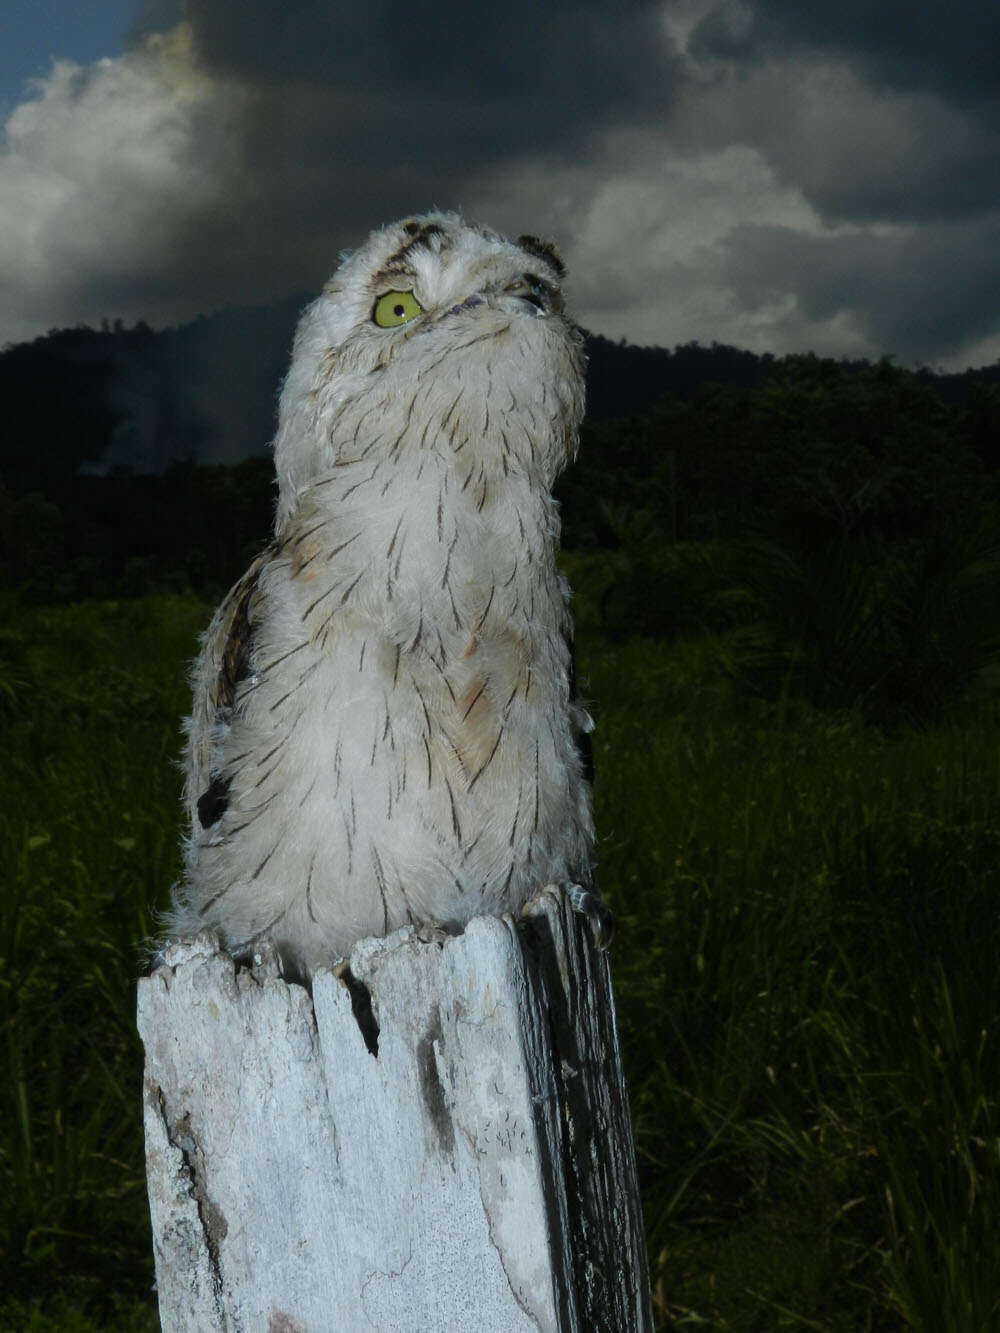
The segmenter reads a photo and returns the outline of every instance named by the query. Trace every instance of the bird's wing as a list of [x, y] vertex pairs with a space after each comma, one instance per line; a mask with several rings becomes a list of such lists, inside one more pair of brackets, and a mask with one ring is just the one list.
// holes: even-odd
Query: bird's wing
[[238, 684], [249, 674], [255, 617], [259, 603], [258, 589], [262, 573], [275, 556], [277, 548], [272, 544], [263, 551], [225, 597], [203, 637], [201, 651], [192, 672], [194, 704], [188, 727], [185, 794], [192, 829], [209, 826], [222, 816], [226, 803], [226, 783], [214, 766], [222, 730], [226, 727], [234, 705]]

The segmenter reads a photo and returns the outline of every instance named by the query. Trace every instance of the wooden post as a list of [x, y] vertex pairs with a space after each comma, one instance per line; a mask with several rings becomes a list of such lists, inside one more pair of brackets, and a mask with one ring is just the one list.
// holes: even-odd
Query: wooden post
[[646, 1333], [653, 1328], [634, 1150], [617, 1039], [607, 957], [595, 949], [588, 923], [551, 887], [537, 897], [525, 918], [476, 918], [460, 936], [440, 938], [408, 928], [355, 946], [347, 977], [320, 971], [308, 991], [280, 979], [272, 957], [241, 970], [206, 937], [167, 950], [165, 965], [139, 983], [138, 1022], [146, 1053], [144, 1106], [148, 1183], [163, 1333], [360, 1333], [364, 1332], [474, 1333]]

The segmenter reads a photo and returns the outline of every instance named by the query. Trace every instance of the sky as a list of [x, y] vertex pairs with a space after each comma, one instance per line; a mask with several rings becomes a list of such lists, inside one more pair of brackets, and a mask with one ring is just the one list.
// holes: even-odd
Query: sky
[[339, 259], [375, 226], [435, 207], [453, 209], [514, 235], [530, 230], [556, 240], [567, 263], [569, 308], [585, 329], [642, 344], [728, 343], [762, 352], [878, 357], [951, 370], [1000, 361], [1000, 31], [995, 0], [636, 0], [507, 0], [503, 5], [397, 0], [4, 0], [0, 20], [0, 346], [65, 326], [116, 318], [161, 327], [229, 306], [259, 305], [319, 289]]

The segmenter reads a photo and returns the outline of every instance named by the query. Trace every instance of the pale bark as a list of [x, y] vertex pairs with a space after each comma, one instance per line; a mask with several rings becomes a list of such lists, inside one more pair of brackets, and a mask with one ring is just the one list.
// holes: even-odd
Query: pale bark
[[631, 1131], [617, 1040], [607, 958], [594, 948], [587, 922], [573, 913], [561, 892], [546, 889], [523, 920], [479, 918], [456, 937], [422, 939], [411, 928], [357, 944], [350, 959], [355, 1002], [370, 998], [377, 1027], [358, 1021], [349, 986], [330, 971], [317, 974], [312, 992], [281, 980], [272, 961], [241, 970], [207, 938], [169, 949], [164, 965], [139, 985], [139, 1027], [146, 1049], [144, 1096], [149, 1194], [162, 1325], [165, 1333], [249, 1333], [404, 1332], [547, 1333], [642, 1333], [653, 1328]]

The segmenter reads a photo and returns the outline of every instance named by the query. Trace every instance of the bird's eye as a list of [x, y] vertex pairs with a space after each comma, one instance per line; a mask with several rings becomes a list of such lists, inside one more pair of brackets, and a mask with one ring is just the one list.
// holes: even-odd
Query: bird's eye
[[378, 298], [375, 304], [372, 317], [375, 323], [381, 327], [394, 327], [410, 321], [423, 312], [423, 308], [416, 299], [412, 291], [388, 291]]

